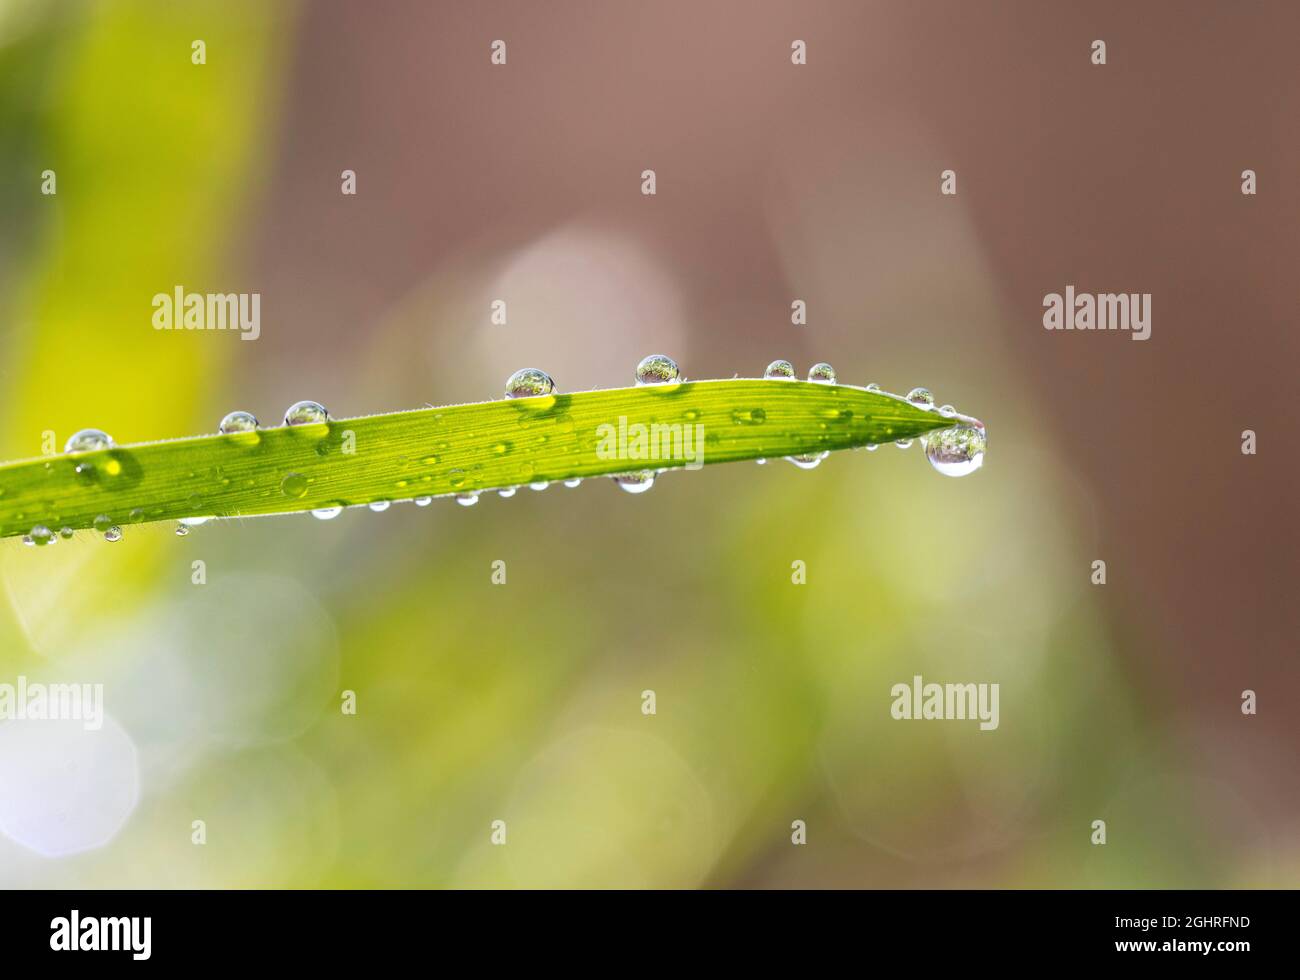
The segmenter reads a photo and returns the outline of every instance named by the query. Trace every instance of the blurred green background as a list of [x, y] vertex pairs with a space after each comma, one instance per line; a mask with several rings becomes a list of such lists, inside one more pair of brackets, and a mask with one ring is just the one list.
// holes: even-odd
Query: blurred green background
[[[512, 369], [539, 365], [565, 390], [626, 385], [640, 356], [665, 350], [691, 378], [754, 376], [773, 358], [832, 362], [847, 383], [926, 387], [990, 427], [985, 469], [962, 481], [935, 475], [918, 449], [838, 454], [810, 473], [778, 461], [671, 474], [636, 498], [601, 480], [457, 506], [211, 523], [179, 539], [169, 526], [134, 527], [113, 547], [87, 534], [48, 550], [1, 542], [0, 679], [105, 683], [104, 731], [0, 722], [0, 884], [10, 887], [1295, 886], [1300, 880], [1296, 817], [1294, 615], [1283, 594], [1296, 538], [1275, 493], [1295, 464], [1241, 471], [1236, 431], [1284, 413], [1234, 416], [1294, 348], [1267, 278], [1296, 244], [1262, 210], [1238, 220], [1234, 162], [1204, 222], [1256, 221], [1267, 257], [1197, 245], [1168, 182], [1212, 180], [1197, 169], [1142, 190], [1194, 111], [1195, 91], [1167, 105], [1165, 142], [1129, 141], [1122, 172], [1058, 147], [1049, 114], [1105, 101], [1110, 139], [1146, 125], [1146, 91], [1168, 101], [1197, 71], [1175, 57], [1156, 81], [1118, 66], [1092, 91], [1086, 44], [1101, 29], [1157, 65], [1162, 6], [1141, 20], [1104, 5], [1096, 29], [1064, 11], [937, 5], [689, 5], [54, 2], [0, 0], [0, 459], [39, 455], [44, 434], [101, 426], [123, 443], [205, 432], [236, 407], [273, 423], [292, 401], [314, 397], [338, 417], [495, 397]], [[1078, 276], [1097, 288], [1156, 292], [1154, 340], [1044, 334], [1039, 300]], [[152, 330], [150, 297], [176, 287], [262, 293], [262, 338]], [[889, 690], [912, 679], [1001, 684], [1001, 726], [891, 720]], [[1255, 282], [1256, 362], [1205, 345], [1204, 334], [1246, 274]], [[1283, 8], [1259, 7], [1231, 49], [1266, 73]], [[1208, 373], [1240, 381], [1206, 418], [1181, 387]], [[1266, 138], [1241, 150], [1283, 166], [1296, 151], [1263, 116]], [[1192, 413], [1203, 452], [1166, 438], [1173, 407]], [[959, 196], [938, 195], [939, 171], [957, 168]], [[1244, 688], [1260, 690], [1261, 717], [1240, 715]], [[808, 39], [809, 65], [790, 65], [790, 39]], [[658, 195], [639, 194], [645, 167], [657, 169]], [[1110, 563], [1106, 587], [1089, 582], [1095, 558]], [[808, 302], [808, 325], [790, 325], [793, 299]], [[342, 170], [357, 172], [357, 196], [339, 194]], [[508, 41], [507, 65], [488, 62], [495, 38]], [[791, 845], [791, 821], [806, 820], [808, 845]], [[57, 172], [57, 195], [39, 193], [43, 170]], [[496, 298], [508, 302], [508, 324], [489, 322]], [[356, 716], [339, 711], [342, 691], [356, 691]], [[1219, 275], [1189, 286], [1199, 261]]]

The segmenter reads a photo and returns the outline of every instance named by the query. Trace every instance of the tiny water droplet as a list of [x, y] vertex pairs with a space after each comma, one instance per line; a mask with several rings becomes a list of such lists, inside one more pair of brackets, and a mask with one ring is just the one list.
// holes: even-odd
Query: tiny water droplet
[[622, 489], [630, 493], [637, 494], [645, 492], [653, 486], [655, 479], [655, 473], [651, 470], [644, 470], [629, 473], [613, 475], [611, 479]]
[[866, 384], [865, 389], [866, 391], [875, 392], [881, 392], [881, 388], [880, 385], [874, 382]]
[[330, 520], [338, 516], [342, 513], [343, 508], [340, 504], [332, 506], [314, 509], [311, 512], [312, 516], [320, 520]]
[[281, 490], [284, 495], [291, 498], [301, 498], [308, 492], [309, 478], [299, 473], [289, 473], [282, 478], [281, 485]]
[[835, 384], [837, 380], [837, 376], [832, 366], [823, 362], [815, 364], [809, 371], [808, 381], [813, 382], [829, 384]]
[[564, 481], [564, 486], [568, 488], [577, 488], [582, 482], [582, 478], [572, 478]]
[[428, 496], [414, 498], [415, 505], [419, 507], [426, 507], [430, 505], [432, 501], [432, 497]]
[[926, 455], [935, 470], [946, 476], [957, 477], [968, 475], [982, 466], [987, 443], [985, 430], [971, 425], [962, 425], [934, 432], [928, 433], [923, 438]]
[[175, 534], [182, 537], [186, 536], [190, 533], [190, 529], [187, 525], [178, 523], [175, 529]]
[[499, 497], [506, 498], [513, 497], [517, 491], [517, 488], [513, 487], [499, 489], [497, 492]]
[[512, 374], [505, 384], [505, 396], [509, 398], [523, 398], [549, 395], [555, 393], [555, 385], [553, 379], [544, 371], [534, 368], [524, 368]]
[[549, 481], [536, 481], [529, 484], [530, 489], [534, 491], [543, 491], [547, 489], [549, 485]]
[[60, 529], [59, 533], [62, 538], [67, 539], [71, 539], [74, 534], [73, 528], [65, 526]]
[[477, 491], [468, 493], [457, 494], [455, 498], [458, 504], [468, 507], [477, 503], [479, 495]]
[[284, 418], [285, 424], [291, 426], [308, 425], [324, 423], [329, 420], [328, 412], [322, 404], [308, 400], [295, 402], [286, 412]]
[[764, 375], [764, 379], [771, 379], [794, 380], [796, 376], [796, 372], [790, 361], [778, 359], [770, 363], [765, 370]]
[[878, 450], [879, 446], [876, 444], [866, 444], [865, 449], [869, 452], [874, 452]]
[[121, 540], [123, 536], [121, 529], [115, 525], [107, 529], [104, 533], [104, 540], [110, 543], [114, 543]]
[[904, 439], [896, 440], [894, 444], [900, 449], [906, 450], [912, 446], [914, 440], [910, 439]]
[[92, 521], [92, 526], [99, 531], [106, 531], [113, 526], [113, 520], [108, 515], [100, 514]]
[[70, 437], [65, 444], [65, 453], [83, 453], [112, 448], [114, 444], [112, 437], [101, 430], [89, 428], [81, 430]]
[[929, 390], [923, 387], [915, 387], [906, 395], [906, 400], [919, 407], [928, 408], [933, 408], [935, 404], [935, 397]]
[[756, 461], [757, 465], [765, 465], [767, 461], [765, 458], [757, 458]]
[[663, 354], [652, 354], [641, 360], [638, 365], [635, 372], [635, 379], [638, 386], [651, 385], [677, 384], [680, 380], [680, 374], [678, 366], [673, 359]]
[[179, 518], [179, 523], [188, 527], [200, 526], [214, 519], [210, 516], [196, 516], [192, 517]]
[[734, 423], [742, 425], [756, 425], [764, 423], [766, 419], [766, 414], [764, 409], [760, 407], [751, 410], [741, 409], [736, 409], [731, 412], [731, 417]]
[[259, 423], [255, 416], [245, 411], [232, 411], [223, 418], [219, 425], [219, 433], [224, 434], [240, 433], [253, 431], [258, 428]]
[[377, 500], [369, 503], [367, 507], [374, 512], [385, 512], [391, 505], [390, 501], [386, 500]]

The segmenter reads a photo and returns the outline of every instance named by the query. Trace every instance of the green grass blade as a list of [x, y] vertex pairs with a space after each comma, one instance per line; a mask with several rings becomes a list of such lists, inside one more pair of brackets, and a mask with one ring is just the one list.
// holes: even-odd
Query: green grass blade
[[[593, 391], [443, 407], [330, 421], [326, 423], [120, 446], [90, 453], [46, 457], [0, 465], [0, 536], [27, 534], [38, 524], [54, 531], [120, 525], [203, 516], [228, 517], [274, 514], [512, 487], [524, 484], [686, 466], [686, 438], [703, 437], [703, 465], [837, 450], [915, 437], [955, 422], [900, 398], [855, 387], [795, 381], [735, 379]], [[662, 426], [648, 445], [663, 450], [675, 438], [678, 458], [631, 458], [612, 453], [621, 427], [634, 454], [638, 426]]]

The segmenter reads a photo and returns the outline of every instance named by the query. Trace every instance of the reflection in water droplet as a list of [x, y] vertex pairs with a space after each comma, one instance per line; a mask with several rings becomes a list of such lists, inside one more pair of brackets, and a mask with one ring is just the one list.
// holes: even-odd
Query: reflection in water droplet
[[916, 387], [911, 390], [906, 397], [906, 400], [919, 407], [928, 408], [932, 408], [935, 404], [935, 397], [929, 390], [923, 387]]
[[678, 366], [673, 359], [663, 354], [652, 354], [641, 360], [635, 371], [635, 380], [638, 385], [651, 385], [674, 384], [680, 382], [680, 374]]
[[81, 430], [70, 437], [65, 444], [65, 453], [79, 453], [95, 451], [114, 447], [114, 443], [111, 436], [101, 430], [91, 428]]
[[314, 401], [304, 400], [293, 404], [285, 413], [284, 421], [286, 425], [294, 426], [316, 424], [327, 422], [329, 418], [328, 413], [324, 406]]
[[104, 540], [111, 543], [114, 543], [121, 540], [123, 536], [121, 529], [117, 526], [113, 526], [104, 531]]
[[835, 384], [837, 380], [837, 376], [832, 366], [826, 363], [821, 362], [810, 368], [808, 376], [808, 381], [813, 382], [831, 384]]
[[182, 537], [187, 536], [190, 532], [190, 528], [186, 525], [178, 523], [175, 529], [175, 535]]
[[59, 533], [62, 538], [67, 539], [71, 539], [74, 534], [74, 530], [70, 527], [65, 526], [61, 528]]
[[228, 434], [253, 431], [257, 429], [259, 424], [255, 416], [250, 413], [242, 411], [234, 411], [224, 416], [219, 425], [219, 433]]
[[896, 440], [894, 444], [899, 448], [905, 450], [910, 448], [914, 441], [909, 438], [905, 439]]
[[773, 379], [794, 380], [796, 375], [793, 365], [788, 360], [775, 360], [769, 364], [765, 370], [764, 375], [764, 379]]
[[612, 475], [611, 479], [622, 489], [630, 493], [642, 493], [648, 490], [653, 486], [655, 479], [655, 473], [651, 470], [644, 470], [629, 473]]
[[545, 372], [535, 368], [524, 368], [512, 374], [505, 384], [505, 396], [509, 398], [522, 398], [548, 395], [555, 393], [555, 385], [553, 379]]
[[320, 520], [330, 520], [338, 516], [344, 508], [340, 505], [330, 506], [331, 507], [318, 508], [311, 511], [312, 516]]
[[928, 433], [923, 438], [927, 458], [935, 469], [946, 476], [957, 477], [968, 475], [982, 466], [987, 443], [985, 429], [967, 425], [962, 425], [934, 432]]
[[949, 404], [945, 404], [938, 409], [940, 415], [947, 417], [952, 417], [957, 414], [955, 408]]

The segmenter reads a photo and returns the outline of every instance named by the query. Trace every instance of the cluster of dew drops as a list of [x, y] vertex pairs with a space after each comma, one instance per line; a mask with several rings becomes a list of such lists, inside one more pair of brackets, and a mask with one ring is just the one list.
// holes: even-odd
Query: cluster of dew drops
[[[953, 426], [925, 434], [921, 438], [928, 460], [939, 473], [955, 477], [966, 475], [981, 467], [986, 447], [984, 423], [958, 414], [951, 404], [936, 408], [932, 392], [919, 386], [902, 397], [913, 406], [955, 419]], [[538, 368], [524, 368], [511, 375], [505, 386], [506, 399], [553, 396], [558, 392], [551, 376]], [[656, 353], [643, 359], [636, 368], [635, 379], [637, 386], [675, 385], [684, 380], [675, 361], [666, 355]], [[74, 456], [115, 447], [110, 435], [98, 429], [84, 429], [74, 434], [65, 445], [64, 453]], [[309, 400], [296, 402], [284, 413], [285, 426], [319, 425], [331, 420], [325, 406]], [[651, 489], [660, 470], [649, 469], [611, 475], [610, 479], [625, 492], [639, 494]], [[261, 425], [253, 414], [235, 410], [220, 420], [220, 434], [253, 433]], [[38, 524], [21, 540], [29, 546], [45, 546], [73, 536], [73, 529], [64, 526], [57, 532]], [[765, 380], [796, 380], [796, 372], [789, 360], [775, 360], [765, 368]], [[827, 363], [816, 363], [808, 372], [808, 382], [836, 385], [836, 371]], [[99, 515], [93, 523], [107, 542], [121, 541], [123, 532], [107, 515]], [[785, 457], [803, 470], [816, 467], [830, 452], [825, 451]], [[185, 536], [191, 527], [206, 523], [210, 517], [181, 518], [175, 534]], [[340, 504], [310, 511], [317, 519], [328, 520], [338, 516], [344, 508]], [[477, 502], [480, 490], [454, 495], [458, 503], [469, 507]], [[390, 501], [378, 500], [367, 505], [372, 511], [381, 512], [389, 508]], [[518, 487], [507, 487], [496, 491], [503, 499], [514, 496]], [[416, 506], [425, 507], [433, 501], [431, 495], [413, 498]], [[548, 488], [548, 480], [528, 484], [535, 492]], [[899, 439], [894, 444], [903, 450], [911, 447], [913, 439]], [[582, 482], [581, 477], [564, 480], [565, 487], [576, 487]], [[865, 385], [866, 390], [885, 395], [878, 384]], [[877, 445], [866, 445], [867, 451], [876, 451]]]

